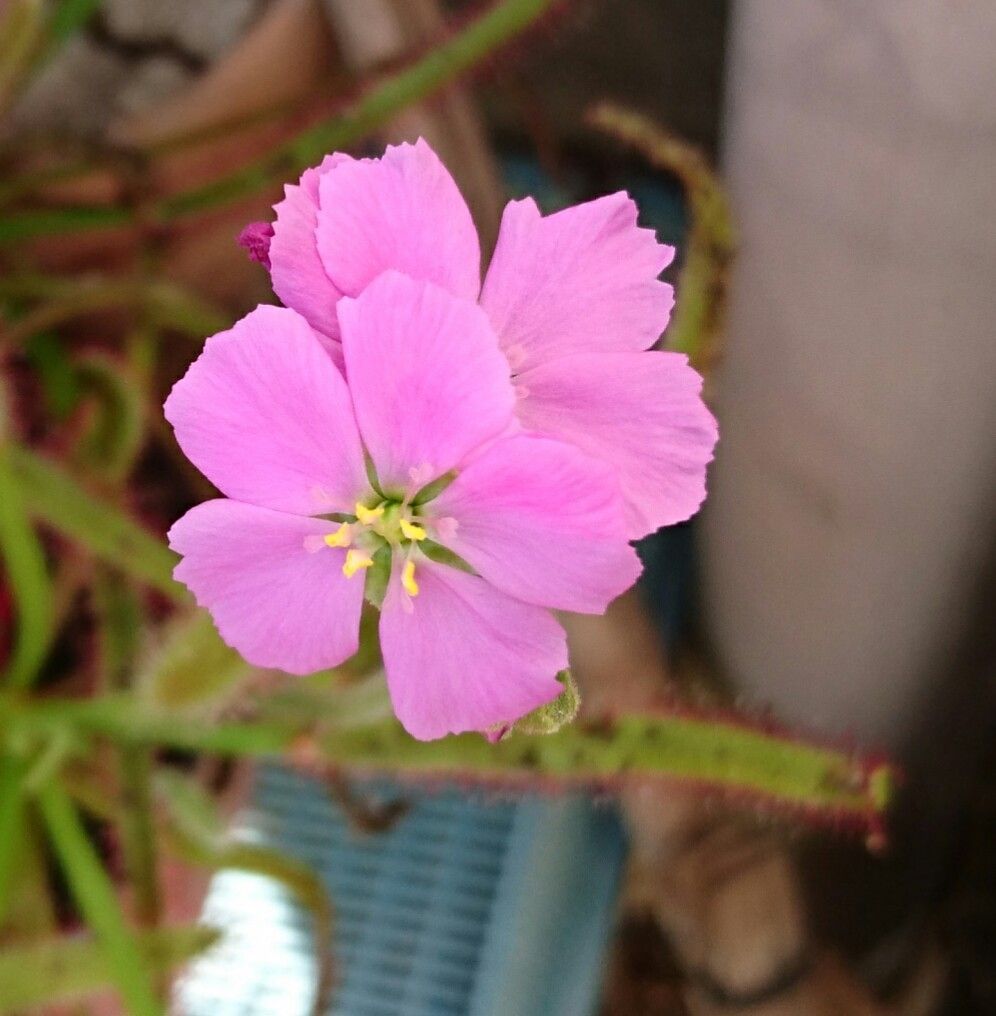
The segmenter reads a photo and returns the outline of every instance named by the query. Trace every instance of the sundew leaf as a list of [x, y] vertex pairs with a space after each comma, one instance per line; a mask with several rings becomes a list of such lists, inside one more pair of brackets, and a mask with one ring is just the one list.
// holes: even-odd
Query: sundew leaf
[[150, 713], [125, 697], [79, 702], [47, 700], [27, 712], [6, 708], [0, 694], [0, 726], [50, 728], [53, 722], [77, 724], [78, 728], [120, 739], [237, 756], [300, 758], [317, 767], [486, 786], [532, 788], [553, 792], [572, 787], [611, 792], [645, 780], [689, 788], [704, 796], [720, 797], [754, 811], [801, 819], [811, 824], [854, 830], [879, 841], [896, 780], [893, 768], [879, 757], [865, 757], [844, 748], [810, 743], [788, 732], [725, 713], [693, 712], [682, 707], [565, 726], [555, 734], [514, 736], [494, 745], [478, 734], [466, 734], [429, 742], [415, 740], [394, 720], [359, 722], [348, 708], [340, 720], [271, 714], [248, 722], [176, 723]]
[[6, 678], [13, 687], [27, 687], [33, 682], [48, 652], [52, 634], [52, 588], [41, 543], [30, 521], [28, 509], [19, 480], [14, 454], [16, 446], [8, 439], [4, 390], [0, 384], [0, 576], [5, 575], [7, 584], [13, 595], [17, 619], [12, 656], [6, 668]]
[[[110, 989], [113, 983], [110, 969], [102, 949], [93, 938], [75, 935], [51, 937], [23, 945], [9, 944], [0, 950], [0, 1014], [13, 1014], [58, 1003], [78, 1001], [96, 992]], [[135, 932], [136, 945], [151, 969], [165, 974], [207, 950], [220, 939], [218, 930], [203, 926], [191, 925]]]
[[815, 824], [864, 832], [872, 844], [883, 840], [884, 816], [895, 787], [895, 771], [882, 758], [866, 758], [844, 749], [810, 743], [767, 725], [757, 726], [731, 715], [687, 712], [678, 707], [674, 712], [621, 716], [596, 723], [576, 722], [552, 734], [516, 735], [493, 745], [474, 733], [428, 742], [413, 741], [397, 724], [337, 731], [322, 739], [317, 752], [331, 765], [467, 783], [531, 787], [551, 792], [571, 786], [612, 791], [634, 782], [659, 780], [693, 789], [705, 796], [717, 796], [763, 813], [780, 814]]
[[135, 678], [136, 694], [151, 710], [173, 712], [210, 711], [229, 702], [254, 669], [236, 652], [221, 640], [208, 613], [203, 610], [176, 620], [169, 627], [160, 645], [150, 651], [144, 664], [140, 665]]
[[138, 944], [134, 929], [130, 928], [121, 909], [116, 889], [73, 802], [62, 786], [53, 780], [42, 788], [36, 798], [50, 841], [72, 897], [94, 934], [109, 976], [132, 1016], [158, 1016], [164, 1010], [156, 994], [154, 974]]
[[80, 394], [79, 378], [65, 346], [53, 331], [45, 331], [34, 334], [25, 347], [25, 356], [39, 380], [47, 411], [60, 421], [65, 421], [77, 404]]
[[38, 521], [43, 522], [90, 551], [106, 563], [164, 593], [176, 602], [189, 604], [189, 594], [172, 579], [172, 571], [178, 559], [162, 540], [148, 531], [113, 504], [90, 493], [59, 465], [21, 446], [9, 445], [10, 465], [26, 510]]
[[682, 268], [678, 283], [678, 300], [664, 340], [666, 348], [687, 354], [695, 367], [704, 373], [715, 362], [724, 325], [729, 274], [737, 243], [736, 232], [729, 201], [719, 178], [700, 149], [638, 113], [603, 101], [588, 111], [587, 119], [590, 124], [639, 152], [651, 166], [676, 178], [683, 189], [690, 222], [682, 254]]
[[141, 388], [130, 375], [125, 364], [106, 354], [95, 352], [78, 358], [76, 367], [79, 383], [92, 400], [95, 411], [77, 445], [77, 452], [84, 467], [90, 472], [96, 472], [116, 481], [124, 479], [139, 453], [144, 437], [144, 411]]

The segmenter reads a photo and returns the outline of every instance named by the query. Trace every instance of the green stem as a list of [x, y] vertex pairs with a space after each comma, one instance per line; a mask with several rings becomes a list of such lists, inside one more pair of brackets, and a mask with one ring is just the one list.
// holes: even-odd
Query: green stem
[[55, 851], [66, 877], [71, 892], [81, 912], [102, 945], [109, 969], [131, 1016], [159, 1016], [165, 1009], [156, 997], [147, 958], [138, 947], [121, 911], [115, 890], [70, 798], [58, 784], [52, 782], [38, 794], [38, 802]]
[[477, 735], [464, 735], [431, 742], [416, 742], [393, 721], [325, 727], [323, 734], [303, 722], [182, 722], [150, 714], [125, 697], [84, 700], [48, 700], [29, 707], [0, 695], [0, 728], [16, 729], [21, 723], [37, 730], [68, 723], [118, 741], [159, 744], [182, 749], [243, 756], [303, 756], [332, 767], [343, 766], [370, 772], [401, 772], [422, 777], [494, 783], [616, 786], [624, 780], [659, 779], [689, 783], [759, 804], [810, 815], [815, 821], [838, 821], [868, 828], [878, 827], [891, 791], [891, 770], [882, 763], [868, 761], [842, 750], [815, 745], [720, 715], [691, 715], [680, 712], [622, 716], [593, 728], [579, 723], [548, 736], [514, 736], [496, 746]]
[[0, 757], [0, 928], [2, 928], [11, 896], [11, 888], [17, 864], [19, 850], [22, 844], [26, 818], [24, 803], [24, 780], [27, 766], [22, 762], [9, 757]]
[[152, 753], [147, 746], [124, 745], [119, 747], [119, 766], [123, 807], [121, 829], [126, 868], [135, 894], [135, 913], [138, 923], [149, 928], [157, 926], [162, 918], [162, 904], [160, 900], [156, 835], [153, 819], [152, 778]]
[[[165, 198], [142, 211], [146, 221], [167, 224], [186, 216], [227, 205], [280, 181], [319, 161], [329, 151], [347, 148], [390, 120], [405, 107], [430, 97], [525, 29], [563, 0], [501, 0], [410, 66], [386, 78], [362, 94], [349, 108], [329, 121], [306, 130], [258, 160], [209, 185]], [[38, 235], [125, 226], [134, 223], [133, 211], [118, 207], [78, 207], [11, 213], [0, 220], [0, 245]]]
[[686, 238], [676, 306], [665, 337], [666, 348], [687, 354], [696, 367], [705, 372], [719, 356], [719, 346], [725, 315], [728, 277], [736, 246], [736, 233], [729, 203], [721, 182], [700, 149], [637, 113], [610, 103], [601, 103], [588, 112], [588, 122], [636, 149], [650, 164], [676, 178], [683, 188], [690, 223]]
[[[158, 856], [153, 811], [152, 779], [153, 767], [152, 750], [147, 746], [124, 742], [117, 745], [119, 775], [122, 805], [118, 820], [126, 869], [134, 894], [136, 919], [140, 925], [151, 928], [160, 922], [162, 915], [158, 873]], [[94, 600], [101, 619], [100, 667], [106, 687], [121, 692], [127, 691], [131, 682], [142, 618], [140, 606], [128, 583], [100, 571], [97, 577]]]
[[[47, 655], [51, 636], [51, 585], [41, 544], [28, 518], [13, 463], [12, 445], [5, 437], [4, 405], [0, 404], [0, 559], [17, 608], [17, 621], [13, 655], [7, 667], [7, 680], [12, 687], [23, 688], [32, 683]], [[0, 386], [0, 403], [5, 395]]]

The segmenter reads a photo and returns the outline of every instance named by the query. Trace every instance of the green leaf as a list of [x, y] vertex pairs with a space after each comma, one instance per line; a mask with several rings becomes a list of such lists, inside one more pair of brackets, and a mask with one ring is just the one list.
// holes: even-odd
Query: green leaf
[[78, 438], [77, 453], [82, 467], [89, 474], [102, 475], [111, 482], [120, 482], [127, 476], [141, 448], [144, 437], [144, 410], [142, 390], [123, 362], [105, 353], [94, 352], [80, 357], [76, 364], [76, 375], [82, 388], [90, 397], [95, 411], [89, 425]]
[[8, 450], [13, 477], [18, 482], [20, 498], [31, 515], [89, 550], [106, 563], [164, 593], [176, 602], [189, 604], [189, 597], [185, 590], [172, 579], [172, 571], [178, 559], [160, 538], [150, 533], [114, 505], [89, 493], [60, 466], [20, 446], [12, 445]]
[[[5, 341], [10, 348], [26, 343], [36, 334], [89, 314], [119, 309], [133, 310], [146, 316], [149, 327], [169, 328], [199, 338], [226, 327], [228, 319], [202, 300], [169, 282], [138, 280], [132, 278], [94, 275], [72, 280], [35, 274], [0, 279], [0, 297], [7, 299], [33, 299], [43, 301], [6, 327]], [[18, 214], [0, 216], [0, 239], [16, 226]], [[50, 216], [51, 212], [25, 214], [27, 222], [33, 215]]]
[[419, 549], [432, 561], [452, 567], [470, 574], [477, 574], [474, 570], [464, 559], [448, 548], [430, 539], [424, 539], [419, 545]]
[[135, 656], [138, 648], [143, 620], [142, 607], [130, 583], [121, 581], [120, 576], [109, 574], [105, 569], [96, 569], [92, 585], [92, 595], [98, 619], [98, 647], [100, 672], [105, 679], [104, 688], [121, 689], [128, 687]]
[[33, 941], [55, 932], [58, 926], [49, 871], [46, 844], [39, 824], [27, 809], [20, 830], [20, 843], [15, 840], [16, 876], [9, 884], [5, 915], [0, 922], [3, 933], [0, 937], [1, 941]]
[[79, 381], [75, 367], [67, 354], [66, 347], [53, 331], [38, 332], [31, 338], [25, 348], [25, 356], [40, 381], [47, 411], [60, 421], [64, 421], [75, 407], [79, 398]]
[[[105, 990], [113, 984], [112, 973], [101, 947], [93, 938], [74, 935], [54, 937], [24, 945], [11, 944], [0, 950], [0, 1014], [6, 1016], [56, 1004], [79, 1001], [96, 992]], [[190, 925], [136, 932], [136, 946], [146, 965], [159, 974], [165, 974], [211, 948], [220, 938], [220, 932], [204, 926]]]
[[0, 929], [4, 924], [9, 904], [13, 894], [12, 889], [15, 877], [21, 866], [20, 862], [26, 830], [26, 813], [24, 803], [24, 782], [26, 775], [26, 765], [20, 760], [0, 755]]
[[13, 655], [6, 669], [6, 678], [11, 686], [21, 688], [29, 686], [35, 678], [47, 654], [52, 636], [52, 590], [42, 546], [27, 514], [24, 495], [16, 468], [13, 443], [8, 440], [4, 390], [0, 383], [0, 564], [14, 599], [17, 620]]
[[200, 610], [192, 615], [183, 616], [171, 623], [161, 644], [150, 652], [147, 659], [138, 669], [135, 680], [136, 695], [154, 712], [209, 712], [228, 702], [253, 671], [240, 655], [221, 640], [208, 613]]
[[719, 178], [700, 149], [634, 111], [605, 102], [589, 110], [588, 119], [591, 124], [637, 150], [650, 164], [677, 179], [684, 191], [690, 224], [685, 243], [675, 311], [665, 337], [666, 348], [687, 354], [698, 369], [705, 371], [715, 360], [725, 320], [727, 285], [736, 246], [736, 233], [729, 201]]
[[129, 1009], [131, 1016], [161, 1016], [165, 1008], [156, 997], [153, 974], [146, 957], [138, 948], [135, 931], [127, 926], [113, 885], [71, 799], [59, 785], [53, 782], [42, 789], [37, 798], [52, 844], [75, 902], [95, 935], [109, 975]]
[[176, 724], [148, 714], [127, 698], [78, 701], [48, 699], [25, 709], [0, 694], [0, 729], [32, 731], [68, 723], [118, 739], [243, 756], [292, 756], [306, 749], [310, 760], [333, 767], [484, 784], [559, 787], [618, 788], [629, 780], [656, 780], [694, 786], [703, 793], [724, 795], [758, 808], [803, 816], [814, 823], [839, 824], [871, 832], [880, 826], [893, 786], [889, 764], [839, 749], [812, 744], [783, 732], [720, 712], [713, 715], [676, 710], [618, 717], [600, 723], [575, 723], [551, 735], [520, 735], [492, 745], [475, 733], [428, 742], [415, 741], [393, 720], [358, 722], [355, 710], [347, 707], [339, 718], [332, 709], [324, 725], [315, 709], [308, 714], [271, 712], [263, 720]]
[[132, 225], [132, 214], [129, 209], [122, 207], [80, 207], [43, 208], [12, 212], [6, 212], [0, 216], [0, 245], [10, 245], [39, 236], [58, 235]]

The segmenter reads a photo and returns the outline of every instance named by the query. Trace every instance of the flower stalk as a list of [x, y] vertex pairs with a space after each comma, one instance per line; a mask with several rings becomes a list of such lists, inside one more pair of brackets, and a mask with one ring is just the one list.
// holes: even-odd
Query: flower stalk
[[835, 826], [879, 836], [896, 775], [885, 763], [841, 748], [817, 744], [720, 712], [690, 712], [679, 707], [650, 714], [623, 715], [595, 724], [576, 723], [551, 735], [515, 735], [496, 745], [473, 733], [425, 743], [412, 740], [394, 720], [353, 722], [347, 712], [320, 728], [304, 717], [213, 722], [176, 718], [144, 709], [131, 696], [119, 695], [87, 700], [50, 699], [31, 703], [0, 694], [0, 730], [45, 739], [66, 725], [91, 736], [107, 737], [119, 743], [144, 744], [232, 756], [305, 760], [321, 768], [392, 774], [421, 779], [554, 789], [570, 786], [614, 791], [629, 781], [661, 780], [778, 814], [800, 816], [815, 825]]

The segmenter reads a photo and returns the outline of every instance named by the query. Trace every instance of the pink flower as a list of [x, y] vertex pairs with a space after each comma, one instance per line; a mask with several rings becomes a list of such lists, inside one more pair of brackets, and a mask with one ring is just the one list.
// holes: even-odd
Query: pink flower
[[433, 283], [460, 297], [480, 302], [497, 336], [518, 392], [517, 417], [527, 429], [569, 441], [614, 468], [623, 491], [629, 537], [636, 538], [695, 514], [705, 497], [705, 474], [717, 437], [716, 423], [700, 398], [701, 379], [681, 354], [650, 351], [668, 322], [673, 303], [673, 289], [657, 278], [674, 256], [673, 248], [657, 243], [653, 231], [638, 228], [636, 204], [623, 191], [543, 217], [531, 199], [508, 203], [490, 267], [481, 286], [479, 240], [467, 207], [447, 170], [424, 140], [387, 148], [383, 158], [355, 160], [338, 152], [307, 172], [278, 205], [268, 254], [273, 287], [280, 299], [307, 319], [337, 362], [342, 363], [338, 302], [343, 296], [356, 297], [387, 268]]
[[192, 508], [170, 531], [170, 545], [184, 557], [174, 573], [212, 614], [223, 638], [255, 665], [305, 673], [337, 665], [356, 652], [364, 590], [381, 603], [380, 636], [388, 685], [396, 713], [409, 732], [422, 740], [509, 723], [559, 694], [556, 674], [567, 666], [565, 634], [548, 609], [598, 612], [635, 581], [641, 567], [626, 538], [623, 504], [613, 471], [569, 444], [524, 432], [514, 419], [515, 391], [487, 317], [476, 304], [427, 282], [388, 270], [336, 307], [336, 333], [348, 382], [303, 316], [291, 309], [261, 306], [230, 329], [207, 340], [203, 353], [171, 392], [164, 408], [184, 452], [226, 496]]

